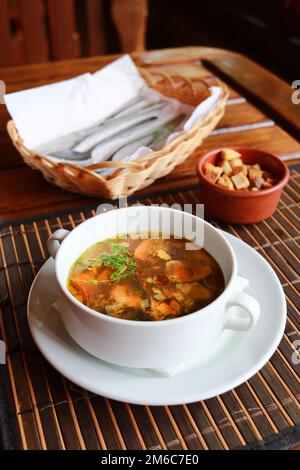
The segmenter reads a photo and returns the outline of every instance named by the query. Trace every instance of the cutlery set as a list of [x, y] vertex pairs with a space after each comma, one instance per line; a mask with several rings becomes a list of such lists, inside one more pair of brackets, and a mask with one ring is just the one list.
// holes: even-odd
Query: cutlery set
[[[144, 98], [138, 99], [96, 126], [79, 133], [75, 136], [76, 142], [71, 142], [67, 139], [65, 143], [66, 148], [59, 150], [50, 151], [46, 156], [52, 159], [65, 161], [82, 166], [86, 166], [110, 160], [130, 162], [141, 156], [149, 153], [162, 147], [172, 132], [179, 129], [183, 123], [186, 116], [182, 111], [180, 103], [173, 100], [164, 101], [155, 97], [155, 100]], [[112, 168], [101, 168], [94, 170], [104, 176], [111, 174], [116, 169]]]

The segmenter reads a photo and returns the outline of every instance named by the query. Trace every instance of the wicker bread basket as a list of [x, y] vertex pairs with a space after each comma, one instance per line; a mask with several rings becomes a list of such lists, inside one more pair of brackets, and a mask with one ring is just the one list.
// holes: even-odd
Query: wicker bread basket
[[[43, 174], [46, 180], [69, 191], [95, 197], [114, 199], [120, 196], [130, 195], [137, 191], [149, 185], [157, 179], [169, 173], [178, 165], [182, 163], [200, 146], [204, 139], [215, 127], [224, 113], [226, 100], [228, 96], [228, 90], [225, 84], [219, 82], [218, 84], [221, 88], [221, 94], [217, 104], [212, 111], [200, 125], [195, 125], [187, 132], [178, 137], [162, 149], [140, 157], [133, 162], [109, 161], [83, 167], [68, 163], [56, 163], [37, 153], [26, 148], [14, 122], [10, 120], [7, 125], [7, 129], [12, 142], [28, 165], [35, 169], [39, 169]], [[180, 76], [171, 76], [161, 72], [150, 72], [144, 69], [139, 69], [140, 73], [149, 85], [149, 86], [165, 95], [191, 105], [197, 105], [209, 95], [209, 86], [205, 81], [198, 79], [190, 80]], [[103, 177], [92, 170], [108, 167], [117, 169], [109, 177]], [[125, 167], [128, 171], [122, 171]]]

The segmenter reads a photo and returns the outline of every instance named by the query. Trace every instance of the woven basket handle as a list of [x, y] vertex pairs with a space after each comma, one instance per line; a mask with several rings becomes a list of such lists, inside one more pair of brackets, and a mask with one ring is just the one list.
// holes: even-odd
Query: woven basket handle
[[127, 168], [137, 170], [141, 170], [145, 168], [142, 164], [134, 162], [116, 161], [108, 161], [106, 162], [101, 162], [85, 166], [86, 169], [91, 170], [95, 170], [103, 168], [115, 168], [119, 169], [120, 168]]
[[[194, 79], [179, 75], [174, 74], [170, 75], [160, 70], [155, 70], [151, 69], [151, 74], [147, 69], [139, 67], [138, 70], [141, 75], [147, 82], [151, 87], [159, 86], [161, 82], [165, 82], [170, 88], [174, 89], [178, 88], [187, 87], [192, 97], [196, 97], [198, 93], [199, 95], [199, 90], [196, 91], [194, 88], [194, 82], [201, 83], [203, 87], [209, 96], [209, 84], [203, 79]], [[176, 85], [176, 81], [180, 83], [180, 86]]]

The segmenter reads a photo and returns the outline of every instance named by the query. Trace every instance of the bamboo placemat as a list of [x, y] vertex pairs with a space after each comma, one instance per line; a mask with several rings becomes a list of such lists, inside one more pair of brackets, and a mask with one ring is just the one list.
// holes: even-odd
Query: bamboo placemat
[[[293, 364], [292, 355], [296, 350], [294, 341], [300, 339], [299, 299], [300, 285], [299, 273], [300, 243], [300, 165], [292, 167], [290, 181], [284, 192], [278, 209], [274, 216], [263, 222], [249, 226], [222, 224], [209, 220], [215, 225], [244, 240], [262, 254], [275, 270], [285, 290], [288, 310], [288, 318], [284, 336], [278, 349], [265, 367], [247, 382], [227, 393], [208, 400], [180, 406], [158, 407], [137, 406], [106, 399], [86, 391], [68, 381], [52, 368], [36, 349], [29, 331], [26, 316], [26, 301], [33, 278], [48, 256], [46, 248], [46, 240], [50, 233], [60, 227], [71, 228], [94, 214], [94, 207], [51, 215], [0, 225], [0, 334], [7, 347], [6, 365], [1, 365], [0, 388], [0, 446], [5, 448], [42, 449], [198, 449], [275, 448], [292, 447], [300, 442], [300, 365]], [[138, 200], [142, 203], [199, 203], [197, 187], [188, 187], [176, 192], [142, 197]]]

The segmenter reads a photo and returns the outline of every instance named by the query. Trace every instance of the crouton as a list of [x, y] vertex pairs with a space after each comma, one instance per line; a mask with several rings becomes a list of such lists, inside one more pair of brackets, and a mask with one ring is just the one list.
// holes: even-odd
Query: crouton
[[272, 186], [276, 184], [277, 182], [276, 178], [273, 177], [270, 173], [266, 172], [264, 172], [264, 178], [266, 182], [267, 183], [268, 183]]
[[210, 182], [215, 183], [217, 180], [221, 175], [223, 171], [224, 170], [220, 167], [218, 167], [210, 163], [207, 163], [205, 167], [205, 174], [207, 178]]
[[247, 189], [250, 185], [250, 183], [247, 177], [241, 172], [236, 175], [232, 176], [231, 178], [236, 188], [236, 189], [240, 190], [241, 189]]
[[255, 168], [253, 165], [248, 171], [248, 177], [251, 183], [253, 183], [257, 178], [261, 178], [263, 177], [263, 173], [262, 173], [261, 169]]
[[218, 167], [209, 162], [207, 164], [206, 162], [205, 169], [207, 171], [213, 171], [217, 169]]
[[274, 184], [276, 180], [275, 179], [271, 173], [267, 171], [263, 171], [262, 174], [263, 178], [267, 181], [269, 181], [269, 182]]
[[237, 159], [234, 159], [230, 161], [230, 166], [231, 164], [232, 169], [239, 167], [243, 167], [243, 163], [241, 159], [239, 158], [235, 158]]
[[242, 169], [242, 173], [246, 176], [248, 176], [248, 170], [247, 165], [243, 164]]
[[230, 161], [241, 157], [241, 154], [236, 151], [232, 149], [228, 149], [226, 148], [221, 151], [220, 156], [222, 159], [223, 160]]
[[235, 175], [241, 172], [246, 176], [248, 175], [248, 170], [247, 166], [243, 164], [242, 166], [238, 166], [234, 168], [233, 167], [232, 174], [233, 175]]
[[230, 190], [234, 190], [234, 186], [230, 178], [230, 177], [225, 174], [224, 175], [218, 178], [217, 183], [225, 188]]
[[256, 189], [261, 189], [264, 185], [265, 184], [265, 180], [261, 177], [258, 177], [256, 178], [252, 181], [251, 181], [254, 187], [258, 188]]
[[271, 184], [272, 186], [276, 184], [277, 180], [274, 178], [268, 178], [267, 177], [266, 182]]
[[205, 173], [208, 180], [214, 184], [216, 183], [225, 188], [232, 190], [250, 190], [254, 192], [263, 189], [269, 188], [273, 186], [277, 183], [277, 179], [267, 170], [263, 170], [260, 164], [251, 165], [243, 163], [242, 156], [240, 153], [234, 150], [224, 148], [219, 155], [220, 158], [216, 165], [208, 162], [205, 166]]
[[225, 160], [222, 164], [223, 173], [227, 176], [230, 176], [232, 172], [232, 168], [229, 162]]

